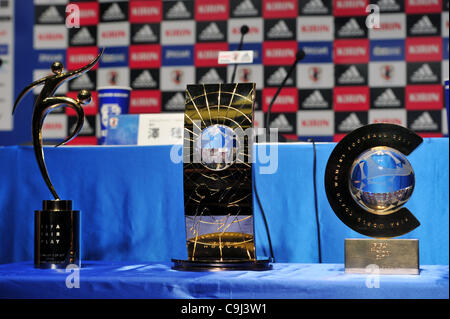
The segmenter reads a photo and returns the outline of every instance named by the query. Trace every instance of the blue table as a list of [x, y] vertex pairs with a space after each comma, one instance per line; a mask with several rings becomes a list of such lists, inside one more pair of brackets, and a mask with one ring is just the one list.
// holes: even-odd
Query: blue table
[[[319, 264], [275, 263], [272, 270], [261, 272], [232, 271], [228, 272], [188, 272], [171, 270], [171, 263], [85, 262], [79, 271], [49, 270], [35, 269], [31, 262], [0, 265], [0, 298], [162, 298], [169, 299], [174, 298], [269, 299], [387, 299], [449, 299], [449, 266], [421, 266], [420, 275], [388, 275], [382, 276], [345, 274], [343, 264]], [[74, 287], [68, 289], [66, 283]], [[79, 280], [74, 280], [79, 273]]]
[[[45, 153], [49, 174], [62, 199], [72, 199], [74, 208], [82, 211], [82, 260], [157, 262], [170, 262], [171, 258], [187, 259], [184, 221], [182, 164], [170, 161], [171, 146], [145, 146], [137, 147], [47, 147]], [[269, 226], [276, 261], [290, 263], [317, 263], [319, 259], [319, 245], [314, 200], [313, 173], [313, 147], [311, 143], [285, 143], [272, 150], [276, 171], [272, 174], [263, 174], [261, 169], [267, 166], [259, 161], [254, 165], [255, 183]], [[401, 238], [419, 238], [420, 263], [426, 265], [449, 265], [449, 149], [448, 138], [427, 138], [408, 158], [416, 173], [416, 187], [411, 199], [405, 204], [421, 223], [418, 228]], [[42, 200], [52, 198], [37, 168], [32, 147], [0, 147], [0, 264], [33, 260], [33, 211], [42, 208]], [[317, 161], [316, 177], [322, 263], [344, 263], [344, 239], [364, 237], [345, 226], [336, 216], [330, 207], [324, 189], [324, 171], [329, 156], [334, 147], [335, 143], [318, 143], [316, 147]], [[260, 208], [254, 200], [256, 249], [258, 256], [269, 256], [268, 243]]]

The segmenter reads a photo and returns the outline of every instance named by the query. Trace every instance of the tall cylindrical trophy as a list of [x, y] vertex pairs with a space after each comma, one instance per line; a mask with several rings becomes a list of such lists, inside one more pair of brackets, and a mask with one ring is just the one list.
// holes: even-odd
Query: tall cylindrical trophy
[[42, 176], [49, 190], [53, 194], [54, 200], [44, 200], [42, 210], [35, 211], [34, 240], [34, 264], [36, 268], [49, 268], [56, 269], [65, 268], [69, 265], [75, 265], [81, 268], [80, 245], [80, 238], [81, 212], [73, 209], [71, 200], [61, 200], [49, 177], [44, 159], [42, 140], [42, 129], [45, 118], [52, 110], [62, 107], [68, 107], [73, 109], [78, 117], [77, 123], [74, 130], [70, 136], [56, 146], [65, 144], [77, 136], [84, 124], [84, 112], [82, 106], [88, 104], [91, 100], [91, 93], [86, 90], [81, 90], [75, 99], [63, 96], [54, 96], [56, 89], [64, 82], [78, 77], [93, 68], [100, 58], [103, 52], [85, 66], [77, 70], [63, 73], [63, 64], [55, 61], [51, 66], [52, 74], [34, 82], [26, 87], [19, 95], [14, 105], [13, 114], [18, 104], [23, 97], [36, 86], [44, 85], [34, 104], [32, 120], [32, 137], [35, 156]]

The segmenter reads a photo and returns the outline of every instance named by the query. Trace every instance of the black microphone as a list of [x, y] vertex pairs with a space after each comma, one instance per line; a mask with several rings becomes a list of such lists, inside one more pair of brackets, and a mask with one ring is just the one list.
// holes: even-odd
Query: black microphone
[[[270, 120], [271, 111], [272, 107], [278, 96], [283, 87], [284, 87], [287, 80], [288, 79], [295, 68], [297, 63], [304, 58], [306, 54], [305, 53], [301, 48], [296, 54], [296, 58], [294, 62], [291, 66], [287, 74], [278, 88], [269, 105], [266, 117], [266, 131], [267, 139], [269, 139], [270, 135], [270, 130], [269, 126]], [[281, 135], [279, 135], [280, 139]]]
[[[242, 26], [240, 29], [241, 36], [239, 45], [237, 51], [240, 51], [242, 48], [244, 35], [248, 33], [249, 29], [250, 28], [246, 25], [242, 25]], [[234, 67], [230, 83], [234, 83], [235, 73], [236, 75], [237, 64], [234, 64]]]

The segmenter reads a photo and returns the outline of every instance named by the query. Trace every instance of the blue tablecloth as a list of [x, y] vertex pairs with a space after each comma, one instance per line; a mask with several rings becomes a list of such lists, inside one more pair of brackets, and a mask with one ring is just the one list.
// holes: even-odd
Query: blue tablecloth
[[[420, 275], [386, 275], [378, 277], [364, 275], [345, 274], [343, 264], [319, 264], [275, 263], [272, 270], [260, 272], [235, 271], [223, 272], [189, 272], [172, 270], [170, 263], [141, 263], [133, 264], [121, 262], [85, 262], [79, 273], [79, 281], [75, 280], [75, 272], [71, 271], [35, 269], [30, 262], [0, 265], [0, 298], [168, 298], [275, 299], [311, 299], [315, 298], [326, 299], [369, 299], [373, 298], [418, 299], [449, 299], [449, 266], [421, 266]], [[65, 282], [74, 287], [68, 289]], [[75, 287], [78, 281], [79, 288]]]
[[[49, 147], [44, 150], [50, 176], [62, 199], [73, 199], [74, 208], [82, 211], [82, 260], [156, 262], [169, 262], [172, 258], [187, 259], [184, 218], [182, 164], [170, 161], [171, 146], [100, 147]], [[255, 183], [269, 225], [276, 261], [294, 263], [318, 263], [318, 246], [313, 183], [313, 147], [311, 143], [286, 143], [278, 145], [275, 164], [277, 168], [274, 174], [261, 174], [262, 161], [255, 162]], [[33, 260], [33, 212], [42, 208], [42, 200], [51, 198], [37, 167], [32, 147], [0, 147], [0, 264]], [[449, 265], [449, 151], [447, 138], [427, 138], [408, 158], [414, 168], [416, 176], [416, 185], [413, 195], [406, 205], [421, 223], [419, 227], [401, 238], [419, 238], [420, 264], [439, 265]], [[346, 227], [336, 216], [329, 206], [324, 189], [324, 171], [329, 156], [334, 147], [335, 143], [320, 143], [316, 145], [317, 155], [317, 193], [322, 259], [323, 263], [344, 263], [344, 239], [363, 237]], [[269, 256], [268, 242], [259, 207], [254, 200], [257, 256]]]

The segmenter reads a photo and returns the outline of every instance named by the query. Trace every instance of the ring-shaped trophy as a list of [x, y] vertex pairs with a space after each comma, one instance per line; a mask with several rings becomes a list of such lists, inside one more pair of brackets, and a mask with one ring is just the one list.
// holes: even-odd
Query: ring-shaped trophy
[[423, 141], [421, 137], [412, 131], [404, 127], [392, 124], [379, 123], [364, 126], [357, 129], [348, 134], [337, 144], [329, 158], [325, 173], [325, 186], [327, 197], [331, 207], [339, 219], [352, 230], [375, 239], [345, 239], [345, 271], [349, 273], [367, 273], [369, 267], [375, 267], [380, 274], [419, 274], [419, 251], [417, 239], [390, 239], [405, 234], [413, 230], [421, 224], [415, 217], [404, 205], [412, 195], [415, 183], [415, 177], [413, 169], [406, 156], [413, 152]]
[[81, 268], [80, 249], [80, 211], [72, 209], [72, 200], [61, 200], [50, 179], [45, 162], [42, 141], [42, 129], [46, 116], [52, 111], [61, 107], [68, 107], [74, 110], [78, 117], [74, 131], [65, 139], [55, 146], [64, 145], [77, 136], [84, 123], [84, 111], [82, 106], [89, 104], [91, 100], [91, 93], [87, 90], [80, 90], [76, 99], [64, 96], [54, 96], [57, 88], [65, 82], [78, 77], [93, 68], [100, 58], [103, 52], [85, 66], [79, 69], [63, 73], [64, 68], [62, 62], [54, 62], [51, 67], [52, 74], [36, 81], [25, 87], [16, 100], [13, 110], [13, 115], [22, 98], [36, 86], [43, 85], [42, 89], [35, 101], [32, 118], [32, 138], [35, 156], [42, 176], [49, 190], [53, 196], [55, 200], [44, 200], [42, 211], [35, 211], [34, 240], [34, 264], [36, 268], [47, 268], [58, 269], [65, 268], [70, 264]]

